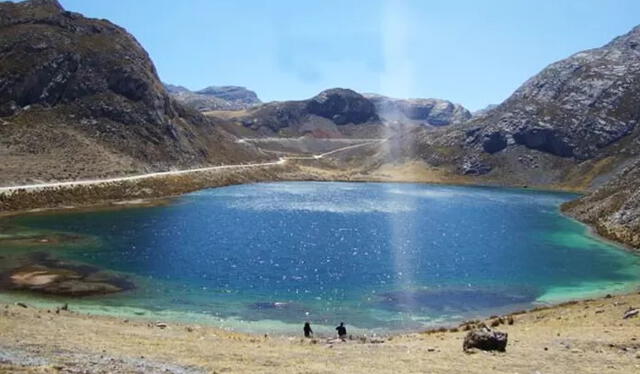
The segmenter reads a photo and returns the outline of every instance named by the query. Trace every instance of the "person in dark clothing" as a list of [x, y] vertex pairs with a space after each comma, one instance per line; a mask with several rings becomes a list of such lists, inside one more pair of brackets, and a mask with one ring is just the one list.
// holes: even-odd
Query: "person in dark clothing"
[[310, 326], [310, 324], [309, 322], [305, 322], [303, 330], [304, 332], [304, 336], [307, 338], [311, 338], [313, 333], [313, 331]]
[[347, 333], [346, 327], [344, 326], [344, 322], [341, 322], [339, 326], [337, 327], [336, 328], [338, 335], [341, 340], [346, 341]]

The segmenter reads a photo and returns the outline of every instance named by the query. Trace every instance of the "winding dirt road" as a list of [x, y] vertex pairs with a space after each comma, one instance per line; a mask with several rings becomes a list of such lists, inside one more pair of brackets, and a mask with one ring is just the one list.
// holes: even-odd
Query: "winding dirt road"
[[[0, 194], [7, 193], [19, 190], [36, 190], [45, 188], [70, 187], [89, 185], [140, 180], [144, 179], [171, 176], [193, 173], [232, 169], [237, 170], [252, 168], [273, 166], [285, 164], [288, 160], [318, 160], [336, 153], [369, 145], [386, 142], [388, 139], [377, 139], [343, 147], [327, 152], [319, 154], [307, 156], [291, 156], [281, 157], [276, 161], [272, 161], [257, 163], [239, 164], [223, 165], [190, 169], [142, 174], [129, 176], [100, 179], [73, 181], [44, 183], [25, 185], [0, 187]], [[246, 143], [251, 140], [245, 139], [239, 139], [237, 143]]]

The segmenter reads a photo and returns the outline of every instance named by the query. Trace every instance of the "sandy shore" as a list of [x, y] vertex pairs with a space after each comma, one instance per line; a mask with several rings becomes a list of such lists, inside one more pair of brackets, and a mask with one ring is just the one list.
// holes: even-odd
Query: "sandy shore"
[[53, 373], [164, 372], [187, 373], [329, 373], [337, 371], [351, 373], [634, 373], [640, 372], [640, 317], [623, 319], [624, 312], [631, 307], [640, 307], [640, 293], [571, 303], [514, 315], [514, 325], [503, 324], [495, 328], [510, 334], [506, 353], [463, 353], [461, 345], [466, 331], [427, 332], [374, 339], [355, 338], [345, 343], [337, 343], [325, 338], [314, 340], [282, 336], [257, 336], [230, 332], [210, 327], [170, 323], [164, 328], [158, 327], [156, 321], [124, 320], [120, 318], [89, 316], [67, 311], [43, 310], [15, 305], [0, 305], [0, 372]]

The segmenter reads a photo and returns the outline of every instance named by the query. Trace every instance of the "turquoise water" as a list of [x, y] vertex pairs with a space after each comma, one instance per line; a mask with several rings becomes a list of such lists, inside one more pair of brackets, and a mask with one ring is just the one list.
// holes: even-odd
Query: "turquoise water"
[[[572, 194], [489, 188], [403, 184], [297, 182], [242, 185], [201, 191], [183, 196], [170, 205], [145, 208], [33, 215], [4, 221], [15, 229], [33, 233], [65, 233], [81, 239], [68, 244], [20, 246], [0, 244], [3, 256], [21, 256], [44, 251], [56, 257], [98, 266], [124, 275], [136, 284], [136, 289], [119, 294], [70, 300], [75, 309], [108, 314], [136, 314], [152, 318], [194, 320], [252, 332], [297, 332], [305, 320], [328, 331], [342, 320], [354, 330], [383, 332], [422, 328], [473, 317], [518, 310], [538, 304], [628, 290], [640, 285], [640, 258], [589, 234], [586, 227], [559, 214], [559, 204], [576, 197]], [[58, 303], [62, 299], [31, 296], [33, 302]], [[4, 292], [0, 300], [27, 296]]]

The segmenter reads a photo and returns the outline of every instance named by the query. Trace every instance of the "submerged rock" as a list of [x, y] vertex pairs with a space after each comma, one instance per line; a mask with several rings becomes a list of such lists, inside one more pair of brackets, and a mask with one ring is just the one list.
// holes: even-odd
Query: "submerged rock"
[[77, 297], [115, 293], [134, 288], [133, 284], [123, 278], [107, 274], [94, 267], [83, 265], [73, 265], [50, 259], [49, 257], [44, 257], [41, 262], [11, 270], [2, 276], [2, 285], [6, 288], [14, 290], [24, 290], [53, 295], [70, 296]]
[[496, 351], [505, 352], [508, 339], [508, 333], [495, 331], [485, 326], [471, 331], [465, 336], [463, 344], [463, 350], [467, 352], [472, 349], [478, 349], [486, 351]]

